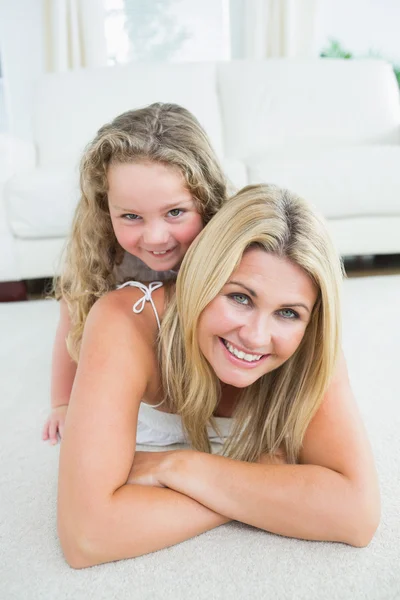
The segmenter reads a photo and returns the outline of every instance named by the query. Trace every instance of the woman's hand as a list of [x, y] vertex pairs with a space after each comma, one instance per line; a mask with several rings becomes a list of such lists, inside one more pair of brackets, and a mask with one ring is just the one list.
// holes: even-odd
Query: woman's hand
[[[168, 483], [166, 483], [167, 477], [174, 469], [178, 469], [179, 463], [182, 459], [189, 459], [190, 450], [173, 450], [171, 451], [156, 452], [140, 451], [135, 452], [135, 456], [127, 482], [129, 484], [136, 484], [160, 487], [168, 487]], [[287, 464], [286, 454], [282, 447], [274, 454], [265, 454], [259, 457], [258, 462], [262, 464], [276, 465]]]
[[174, 450], [172, 451], [155, 452], [139, 451], [135, 452], [134, 460], [131, 469], [127, 482], [129, 484], [136, 484], [160, 487], [167, 487], [163, 482], [167, 470], [172, 469], [177, 455], [186, 451], [182, 450]]
[[[183, 460], [189, 460], [190, 456], [193, 451], [187, 450], [173, 450], [171, 451], [156, 452], [140, 451], [135, 452], [135, 456], [127, 482], [129, 484], [136, 484], [160, 487], [168, 487], [168, 475], [172, 475], [174, 470], [177, 471]], [[267, 465], [278, 465], [287, 464], [286, 454], [282, 447], [276, 453], [262, 455], [257, 462]]]
[[261, 464], [272, 465], [282, 465], [287, 464], [287, 458], [286, 453], [282, 445], [275, 454], [262, 454], [257, 462]]

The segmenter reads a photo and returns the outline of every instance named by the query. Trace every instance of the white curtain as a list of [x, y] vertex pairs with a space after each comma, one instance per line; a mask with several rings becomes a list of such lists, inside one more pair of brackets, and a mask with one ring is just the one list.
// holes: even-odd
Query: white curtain
[[318, 0], [248, 0], [242, 3], [243, 19], [243, 25], [242, 58], [257, 59], [283, 57], [312, 57], [315, 53], [314, 47], [315, 25]]
[[60, 72], [85, 67], [104, 66], [107, 61], [104, 22], [104, 9], [102, 0], [43, 0], [45, 27], [45, 44], [46, 66], [47, 70], [53, 72]]

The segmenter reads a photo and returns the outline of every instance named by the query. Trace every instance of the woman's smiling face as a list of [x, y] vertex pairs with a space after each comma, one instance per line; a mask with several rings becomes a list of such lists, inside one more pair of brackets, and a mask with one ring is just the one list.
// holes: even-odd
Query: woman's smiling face
[[240, 388], [249, 386], [263, 375], [279, 367], [292, 356], [300, 344], [310, 319], [313, 307], [317, 298], [317, 289], [309, 276], [303, 269], [286, 259], [278, 257], [258, 248], [251, 248], [244, 254], [239, 266], [233, 273], [217, 297], [205, 308], [200, 317], [198, 328], [198, 337], [200, 349], [220, 380], [227, 384]]

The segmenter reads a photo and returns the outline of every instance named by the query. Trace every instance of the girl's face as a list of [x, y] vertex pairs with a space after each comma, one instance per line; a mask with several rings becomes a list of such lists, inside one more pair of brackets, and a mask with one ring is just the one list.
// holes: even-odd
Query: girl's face
[[108, 198], [111, 220], [117, 240], [125, 251], [139, 258], [150, 268], [157, 271], [163, 271], [178, 268], [191, 243], [203, 228], [203, 222], [192, 197], [185, 185], [185, 181], [181, 173], [176, 169], [157, 163], [145, 162], [147, 163], [131, 163], [110, 165], [108, 172]]
[[220, 380], [225, 383], [238, 388], [247, 387], [265, 374], [279, 367], [293, 355], [302, 340], [317, 297], [317, 289], [308, 275], [298, 266], [259, 249], [250, 249], [245, 253], [241, 262], [219, 294], [205, 309], [200, 316], [198, 330], [198, 337], [200, 349]]

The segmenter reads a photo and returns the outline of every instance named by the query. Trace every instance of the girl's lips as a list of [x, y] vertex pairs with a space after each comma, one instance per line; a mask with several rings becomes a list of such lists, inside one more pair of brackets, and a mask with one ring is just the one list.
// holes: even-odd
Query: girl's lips
[[157, 258], [162, 258], [167, 256], [171, 254], [177, 247], [176, 245], [175, 247], [174, 247], [162, 252], [163, 253], [159, 253], [156, 251], [147, 250], [145, 251], [149, 253], [153, 256]]
[[243, 368], [252, 369], [257, 368], [257, 366], [264, 362], [271, 355], [267, 354], [263, 355], [260, 359], [255, 361], [249, 362], [243, 359], [237, 357], [231, 353], [229, 351], [225, 345], [223, 338], [219, 338], [220, 343], [226, 355], [227, 359], [231, 361], [233, 365]]

